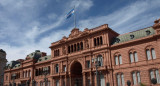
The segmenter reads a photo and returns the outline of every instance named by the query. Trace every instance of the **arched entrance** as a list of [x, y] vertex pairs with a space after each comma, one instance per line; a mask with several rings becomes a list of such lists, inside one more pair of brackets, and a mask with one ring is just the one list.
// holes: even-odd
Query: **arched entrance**
[[75, 62], [71, 65], [71, 83], [72, 85], [70, 86], [83, 86], [83, 84], [82, 80], [83, 82], [82, 77], [82, 65], [78, 62], [77, 61]]

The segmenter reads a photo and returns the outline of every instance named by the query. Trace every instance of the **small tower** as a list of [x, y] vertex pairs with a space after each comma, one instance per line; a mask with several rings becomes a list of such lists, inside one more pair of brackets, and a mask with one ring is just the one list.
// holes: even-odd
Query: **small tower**
[[154, 21], [155, 24], [153, 26], [154, 30], [155, 28], [156, 34], [160, 34], [160, 19]]
[[4, 50], [0, 49], [0, 86], [3, 86], [4, 73], [4, 69], [6, 65], [7, 61], [6, 56], [6, 52]]

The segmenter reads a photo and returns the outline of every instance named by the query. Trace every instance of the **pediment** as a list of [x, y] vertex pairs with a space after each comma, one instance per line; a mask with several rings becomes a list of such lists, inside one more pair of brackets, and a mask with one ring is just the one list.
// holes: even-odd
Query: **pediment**
[[79, 36], [82, 32], [78, 30], [80, 29], [76, 28], [75, 28], [70, 32], [72, 33], [68, 36], [72, 38], [72, 37]]

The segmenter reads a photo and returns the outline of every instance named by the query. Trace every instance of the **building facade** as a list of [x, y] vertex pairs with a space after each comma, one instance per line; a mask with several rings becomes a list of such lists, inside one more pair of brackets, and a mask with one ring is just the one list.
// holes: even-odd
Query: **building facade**
[[56, 42], [51, 43], [50, 50], [51, 48], [51, 55], [46, 55], [46, 53], [38, 51], [38, 50], [26, 56], [26, 60], [22, 60], [12, 61], [6, 68], [4, 78], [5, 79], [4, 84], [6, 86], [13, 85], [15, 82], [15, 85], [20, 86], [30, 85], [31, 86], [45, 86], [43, 85], [50, 86], [98, 86], [127, 86], [127, 82], [130, 81], [132, 86], [137, 86], [141, 83], [147, 86], [151, 85], [151, 79], [155, 78], [157, 82], [156, 86], [160, 86], [160, 79], [159, 75], [160, 71], [160, 29], [160, 19], [156, 20], [154, 25], [150, 27], [142, 29], [121, 35], [109, 28], [107, 24], [95, 28], [89, 29], [87, 28], [80, 32], [78, 28], [74, 28], [69, 36], [70, 37], [64, 37], [60, 40]]
[[6, 56], [6, 52], [4, 50], [0, 49], [0, 86], [3, 86], [3, 82], [4, 70], [5, 67], [7, 62]]

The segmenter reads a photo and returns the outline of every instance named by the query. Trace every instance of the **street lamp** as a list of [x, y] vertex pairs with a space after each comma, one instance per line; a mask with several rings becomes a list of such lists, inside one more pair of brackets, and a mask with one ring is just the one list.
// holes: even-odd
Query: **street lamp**
[[129, 80], [128, 79], [127, 84], [129, 86], [131, 85], [131, 81]]
[[13, 86], [16, 86], [16, 83], [14, 83], [14, 79], [15, 81], [16, 74], [13, 74], [12, 76], [13, 82]]
[[157, 84], [157, 79], [156, 78], [152, 78], [151, 80], [152, 84], [155, 84], [153, 85]]
[[43, 73], [45, 76], [44, 80], [45, 84], [45, 86], [47, 86], [47, 84], [48, 78], [47, 80], [46, 76], [48, 73], [48, 68], [46, 66], [43, 71]]
[[98, 76], [98, 72], [97, 68], [100, 66], [101, 66], [102, 59], [99, 55], [98, 57], [92, 58], [92, 63], [95, 63], [96, 71], [96, 76], [97, 82], [97, 86], [99, 86]]

